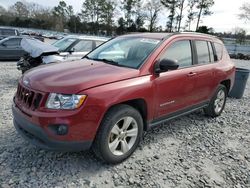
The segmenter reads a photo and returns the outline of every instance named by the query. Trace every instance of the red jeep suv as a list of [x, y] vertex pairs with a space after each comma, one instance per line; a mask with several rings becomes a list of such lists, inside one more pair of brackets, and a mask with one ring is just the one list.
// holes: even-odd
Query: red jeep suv
[[219, 116], [224, 108], [227, 95], [234, 83], [235, 68], [222, 42], [215, 37], [196, 33], [149, 33], [120, 36], [107, 42], [85, 56], [82, 60], [46, 65], [33, 69], [25, 74], [19, 81], [18, 87], [14, 99], [13, 108], [14, 124], [18, 132], [26, 139], [37, 146], [47, 149], [69, 151], [92, 149], [98, 157], [109, 163], [118, 163], [126, 159], [134, 152], [142, 137], [143, 132], [170, 119], [192, 112], [198, 109], [204, 109], [205, 114], [214, 117]]

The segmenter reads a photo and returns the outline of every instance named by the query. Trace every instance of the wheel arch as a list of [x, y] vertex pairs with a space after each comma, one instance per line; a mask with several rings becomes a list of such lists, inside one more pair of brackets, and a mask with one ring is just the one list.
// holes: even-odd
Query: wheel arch
[[140, 98], [136, 99], [125, 101], [119, 104], [125, 104], [130, 106], [136, 109], [137, 110], [138, 110], [142, 117], [143, 121], [143, 128], [145, 132], [147, 129], [147, 120], [148, 114], [147, 110], [148, 110], [146, 101], [143, 99]]
[[231, 86], [231, 80], [230, 79], [226, 80], [225, 80], [219, 83], [225, 86], [227, 90], [227, 95], [229, 93]]

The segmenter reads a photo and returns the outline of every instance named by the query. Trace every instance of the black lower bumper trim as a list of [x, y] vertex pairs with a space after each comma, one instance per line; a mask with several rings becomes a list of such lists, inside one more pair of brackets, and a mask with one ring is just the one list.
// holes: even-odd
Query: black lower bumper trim
[[40, 148], [48, 150], [59, 151], [81, 151], [86, 150], [90, 148], [92, 144], [92, 141], [84, 141], [80, 142], [72, 141], [60, 141], [49, 138], [45, 131], [40, 127], [39, 126], [32, 123], [25, 118], [13, 104], [12, 109], [14, 118], [13, 122], [15, 127], [17, 131], [23, 138], [27, 140], [34, 145]]

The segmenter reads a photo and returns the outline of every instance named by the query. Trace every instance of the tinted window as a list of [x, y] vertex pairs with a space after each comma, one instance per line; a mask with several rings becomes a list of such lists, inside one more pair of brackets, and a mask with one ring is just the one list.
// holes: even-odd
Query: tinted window
[[105, 42], [102, 41], [95, 41], [96, 43], [96, 47], [97, 47], [103, 43]]
[[69, 45], [70, 46], [75, 42], [78, 40], [74, 38], [65, 38], [63, 39], [62, 39], [54, 43], [53, 45], [58, 48], [60, 52], [63, 52], [67, 50], [68, 47], [69, 49]]
[[208, 43], [205, 41], [195, 41], [197, 52], [198, 60], [198, 64], [205, 64], [210, 62], [210, 59], [208, 47]]
[[0, 35], [6, 35], [7, 36], [16, 35], [16, 34], [15, 30], [9, 29], [0, 29]]
[[93, 41], [87, 40], [82, 40], [80, 41], [76, 44], [76, 45], [72, 47], [72, 50], [75, 52], [87, 52], [92, 50], [93, 45]]
[[167, 49], [161, 58], [161, 59], [165, 59], [176, 60], [178, 61], [179, 67], [187, 67], [192, 65], [192, 54], [190, 41], [186, 40], [188, 41], [179, 41], [174, 43], [168, 48]]
[[212, 46], [211, 42], [208, 42], [209, 51], [210, 61], [210, 62], [214, 62], [214, 55]]
[[21, 39], [10, 39], [8, 40], [3, 43], [3, 44], [9, 47], [16, 46], [20, 46], [20, 43]]
[[223, 46], [221, 44], [215, 43], [214, 44], [214, 45], [216, 53], [218, 60], [221, 60], [222, 58], [223, 50]]

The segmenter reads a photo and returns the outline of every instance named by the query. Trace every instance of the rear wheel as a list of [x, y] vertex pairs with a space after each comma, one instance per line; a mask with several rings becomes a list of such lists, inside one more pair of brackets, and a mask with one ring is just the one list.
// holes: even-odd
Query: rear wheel
[[139, 112], [135, 109], [127, 105], [119, 105], [110, 109], [105, 115], [100, 128], [95, 139], [93, 146], [93, 150], [96, 156], [109, 163], [119, 163], [127, 158], [134, 152], [138, 145], [141, 139], [143, 131], [143, 121], [141, 116]]
[[220, 115], [224, 109], [226, 101], [227, 94], [227, 90], [225, 86], [220, 84], [215, 94], [211, 100], [209, 104], [209, 106], [204, 109], [206, 115], [213, 117], [216, 117]]

